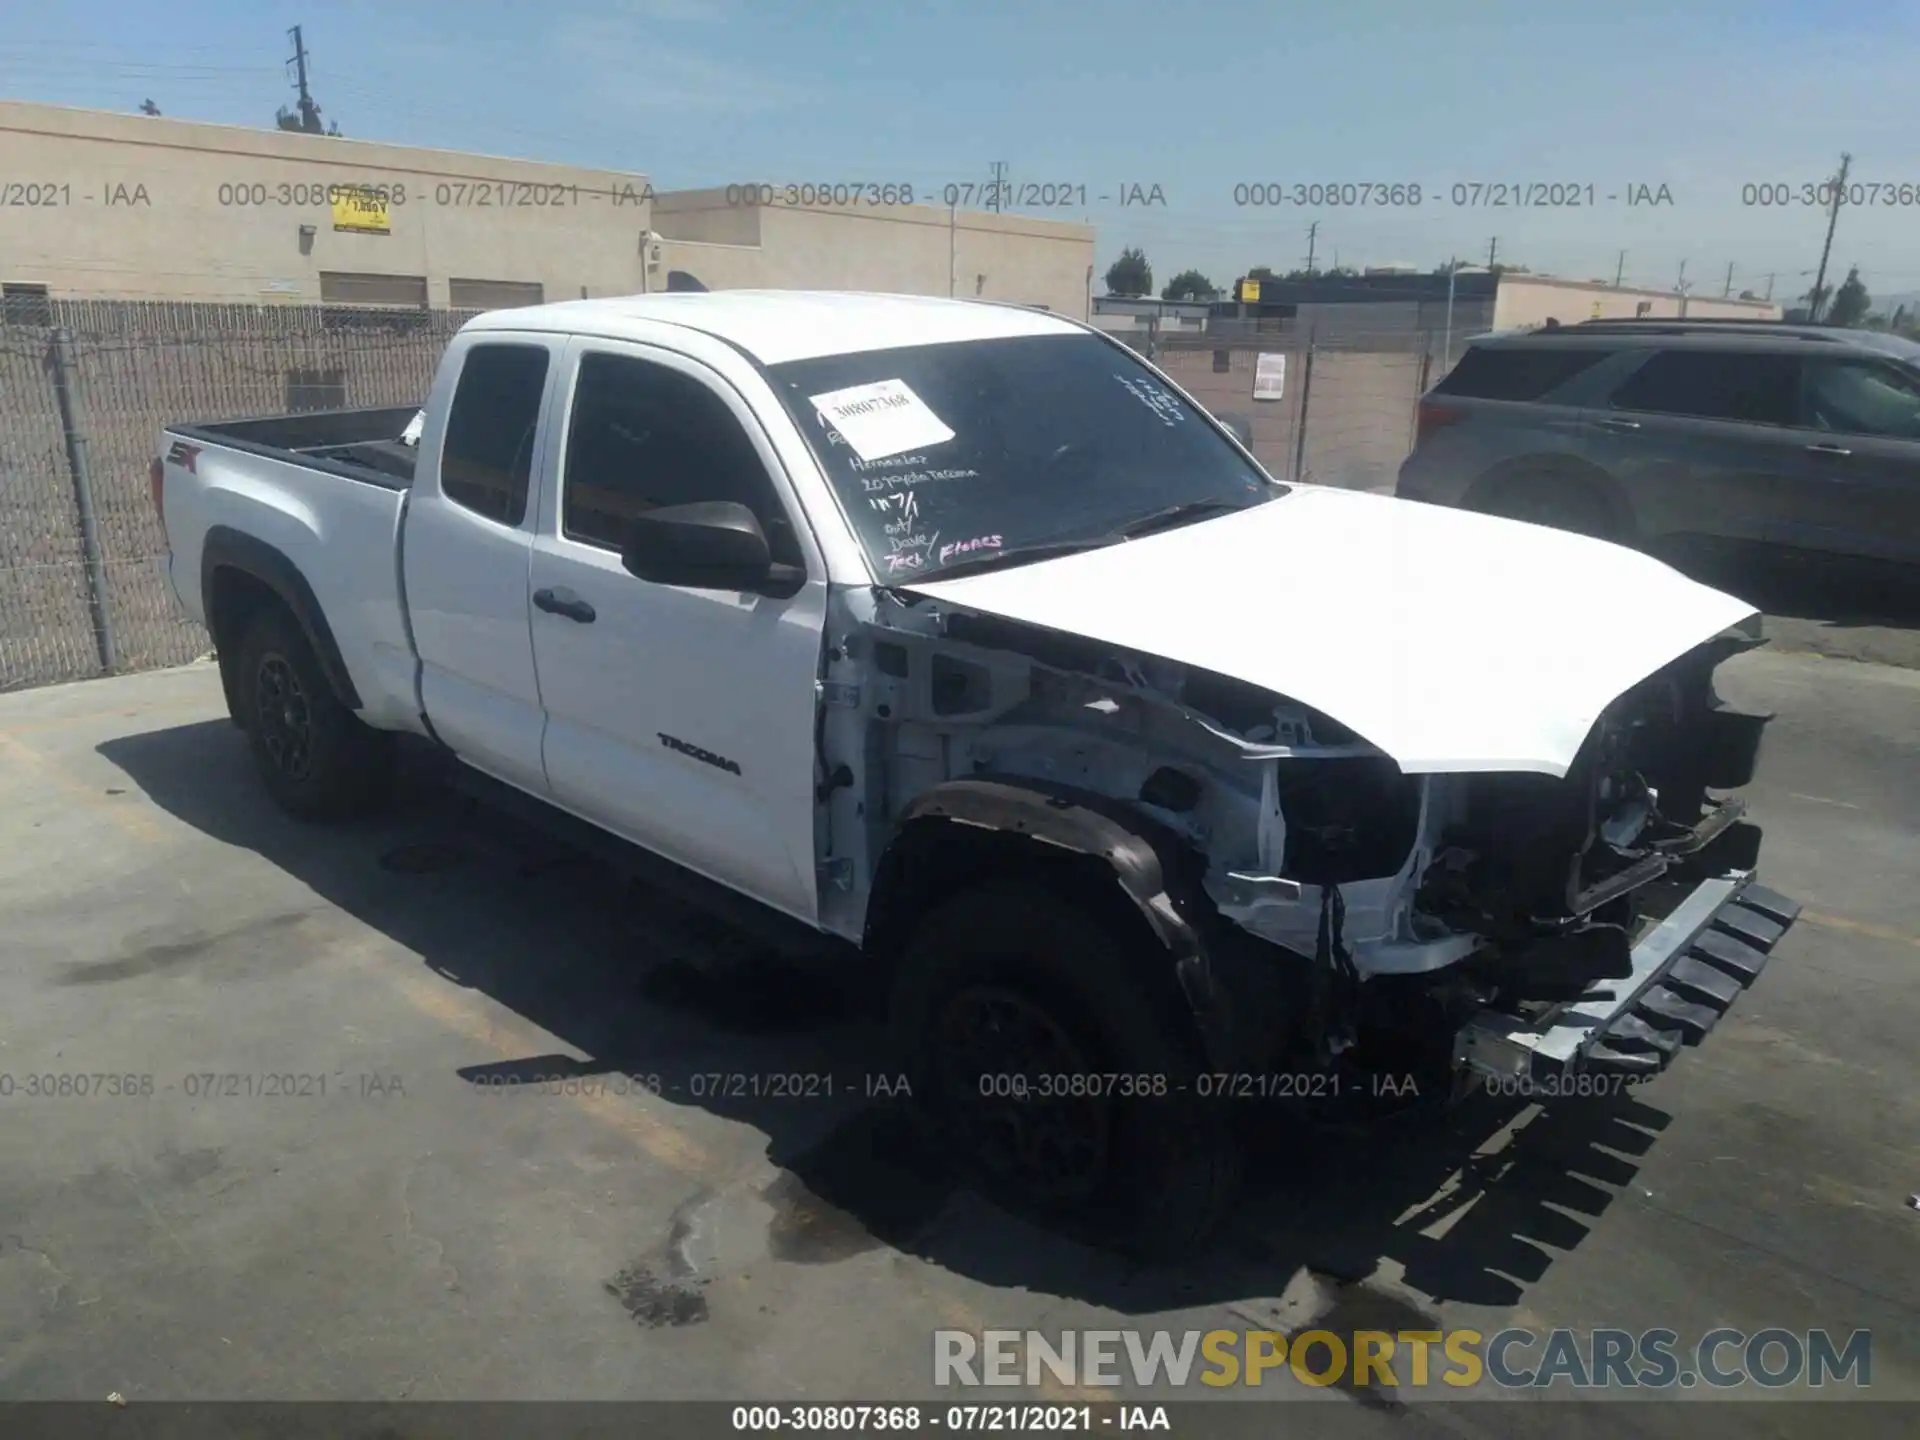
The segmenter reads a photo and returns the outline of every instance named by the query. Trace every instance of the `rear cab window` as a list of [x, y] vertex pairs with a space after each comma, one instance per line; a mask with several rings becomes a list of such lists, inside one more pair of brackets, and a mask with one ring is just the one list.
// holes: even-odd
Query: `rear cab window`
[[537, 426], [550, 359], [546, 347], [519, 343], [476, 343], [466, 354], [449, 413], [440, 462], [440, 490], [450, 502], [504, 526], [519, 527], [525, 519]]

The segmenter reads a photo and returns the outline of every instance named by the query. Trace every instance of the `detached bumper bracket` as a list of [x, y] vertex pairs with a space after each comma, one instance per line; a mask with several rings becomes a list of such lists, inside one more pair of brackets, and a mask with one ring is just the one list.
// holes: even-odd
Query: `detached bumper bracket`
[[1714, 918], [1715, 927], [1759, 947], [1763, 950], [1775, 944], [1785, 932], [1787, 927], [1759, 912], [1738, 904], [1728, 906]]
[[1762, 972], [1775, 945], [1799, 916], [1799, 904], [1753, 882], [1751, 872], [1738, 871], [1701, 882], [1671, 913], [1633, 946], [1631, 972], [1624, 978], [1595, 980], [1580, 996], [1532, 1019], [1491, 1011], [1480, 1014], [1457, 1033], [1455, 1047], [1456, 1063], [1480, 1076], [1505, 1082], [1547, 1081], [1583, 1070], [1639, 1077], [1659, 1073], [1685, 1045], [1698, 1043]]
[[1709, 1007], [1687, 1000], [1683, 995], [1662, 985], [1654, 985], [1642, 995], [1637, 1007], [1638, 1013], [1652, 1021], [1679, 1031], [1688, 1044], [1697, 1044], [1716, 1023], [1720, 1013]]
[[1718, 929], [1708, 931], [1697, 940], [1693, 948], [1696, 955], [1734, 978], [1744, 987], [1749, 987], [1765, 967], [1768, 959], [1766, 952]]
[[1790, 927], [1798, 918], [1802, 910], [1801, 904], [1765, 886], [1751, 882], [1739, 894], [1739, 904], [1747, 909], [1757, 911], [1769, 917], [1784, 927]]

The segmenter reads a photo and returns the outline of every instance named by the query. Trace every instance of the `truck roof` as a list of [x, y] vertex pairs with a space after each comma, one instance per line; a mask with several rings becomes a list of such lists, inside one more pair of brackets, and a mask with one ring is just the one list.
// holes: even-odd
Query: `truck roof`
[[665, 322], [696, 330], [734, 344], [763, 364], [932, 343], [1081, 332], [1082, 326], [1042, 310], [1009, 304], [883, 293], [779, 290], [731, 290], [701, 293], [667, 293], [568, 301], [487, 312], [468, 322], [467, 329], [559, 332], [641, 340], [645, 324]]

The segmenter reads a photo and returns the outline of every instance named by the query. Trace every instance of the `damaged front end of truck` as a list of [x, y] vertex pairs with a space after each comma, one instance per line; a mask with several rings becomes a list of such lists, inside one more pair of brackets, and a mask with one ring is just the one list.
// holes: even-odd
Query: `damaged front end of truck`
[[831, 929], [883, 950], [904, 889], [945, 883], [962, 852], [944, 842], [955, 826], [999, 832], [1109, 865], [1164, 945], [1216, 1069], [1250, 1073], [1412, 1072], [1454, 1094], [1483, 1081], [1551, 1094], [1572, 1075], [1606, 1075], [1602, 1087], [1658, 1073], [1683, 1046], [1700, 1038], [1758, 973], [1798, 907], [1754, 882], [1759, 836], [1729, 793], [1751, 779], [1766, 718], [1727, 708], [1713, 689], [1714, 668], [1757, 640], [1730, 631], [1691, 648], [1617, 697], [1593, 724], [1566, 772], [1412, 770], [1329, 715], [1261, 685], [897, 588], [839, 591], [822, 685], [819, 838], [822, 916]]

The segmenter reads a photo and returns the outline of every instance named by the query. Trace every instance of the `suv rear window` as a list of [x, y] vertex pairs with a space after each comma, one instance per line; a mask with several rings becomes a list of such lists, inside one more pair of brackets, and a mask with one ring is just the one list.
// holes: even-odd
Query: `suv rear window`
[[1535, 347], [1471, 347], [1436, 389], [1436, 393], [1471, 398], [1513, 401], [1530, 401], [1540, 399], [1614, 353], [1607, 348], [1552, 345]]

